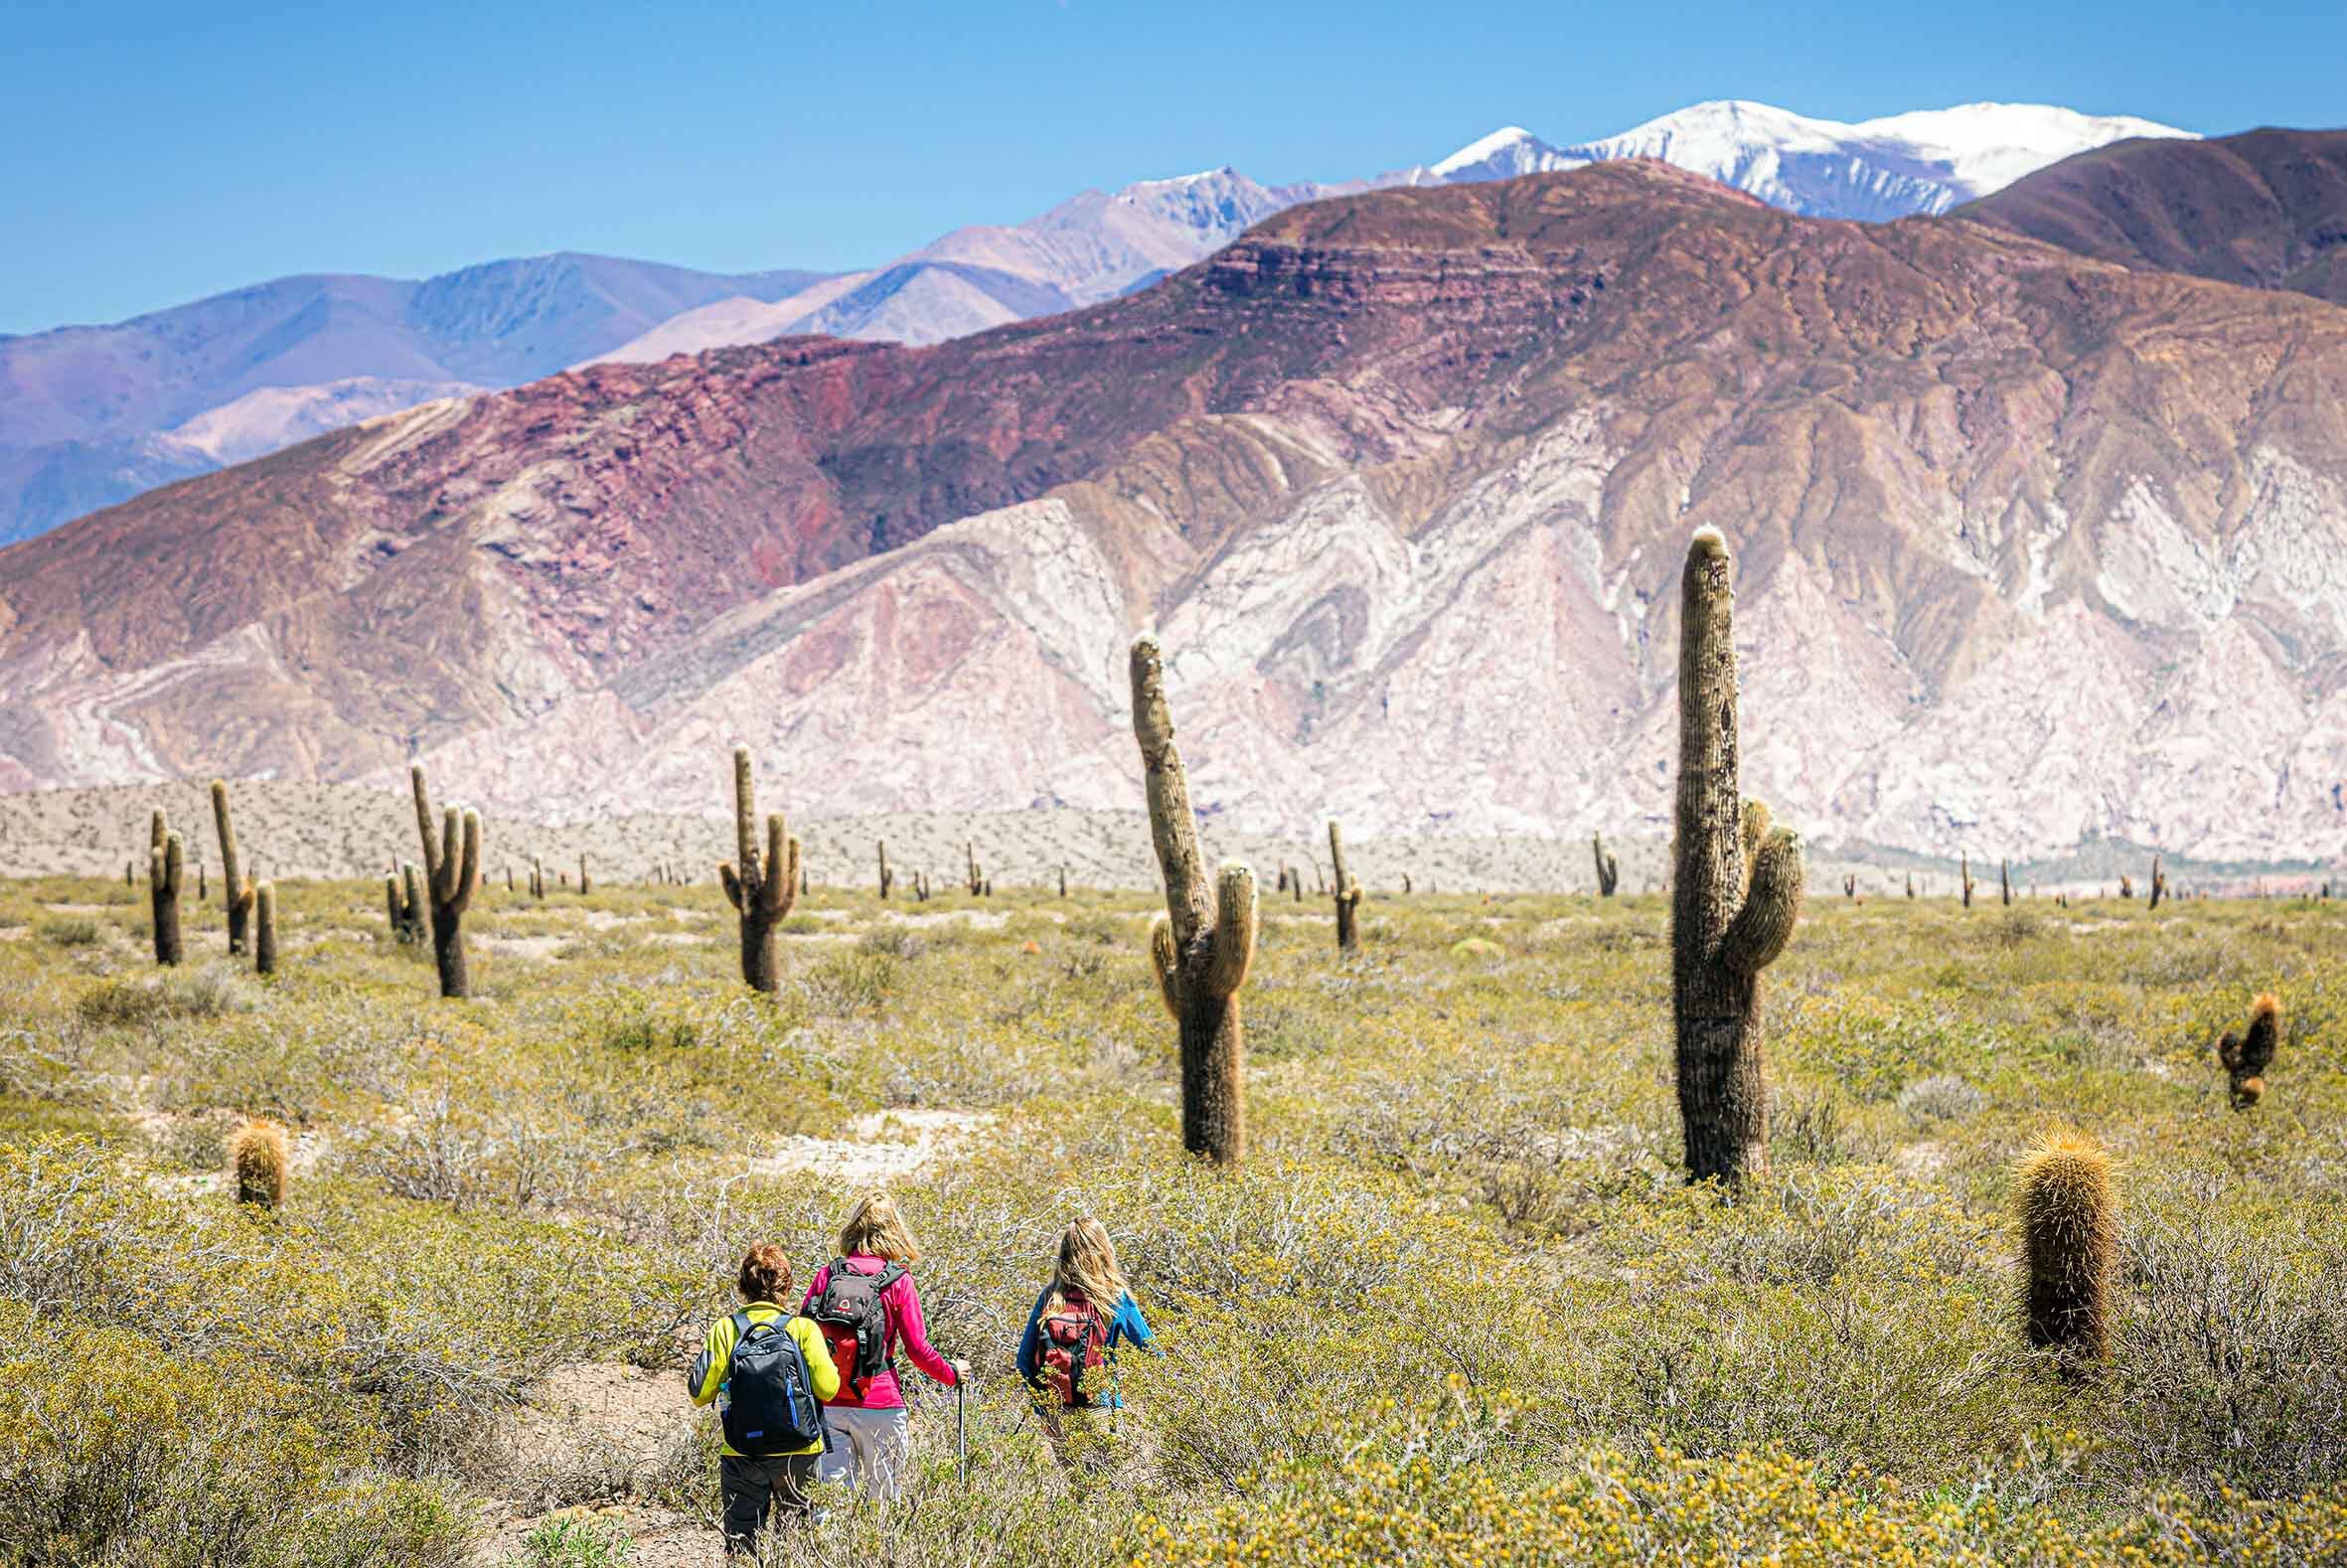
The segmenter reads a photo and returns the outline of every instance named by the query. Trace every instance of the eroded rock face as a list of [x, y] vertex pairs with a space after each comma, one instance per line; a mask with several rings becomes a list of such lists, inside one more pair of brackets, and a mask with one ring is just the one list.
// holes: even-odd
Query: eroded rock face
[[2347, 850], [2347, 311], [2087, 261], [1967, 222], [1920, 220], [1877, 229], [1799, 220], [1659, 165], [1614, 165], [1499, 184], [1398, 191], [1294, 209], [1146, 295], [921, 352], [806, 340], [564, 376], [499, 396], [426, 407], [124, 506], [0, 556], [0, 786], [93, 783], [211, 772], [371, 780], [423, 753], [447, 792], [520, 813], [707, 808], [724, 745], [749, 739], [797, 813], [1129, 805], [1136, 796], [1119, 670], [1134, 631], [1161, 629], [1199, 805], [1249, 832], [1297, 831], [1332, 811], [1364, 835], [1659, 829], [1667, 814], [1675, 574], [1688, 532], [1715, 524], [1737, 548], [1753, 787], [1820, 839], [2024, 855], [2107, 833], [2209, 857], [2298, 856]]

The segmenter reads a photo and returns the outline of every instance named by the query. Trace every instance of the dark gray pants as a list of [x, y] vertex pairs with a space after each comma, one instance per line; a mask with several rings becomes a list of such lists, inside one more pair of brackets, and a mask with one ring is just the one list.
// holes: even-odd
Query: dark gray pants
[[730, 1455], [720, 1456], [720, 1483], [723, 1501], [722, 1526], [727, 1555], [748, 1555], [756, 1550], [755, 1536], [767, 1524], [769, 1512], [804, 1517], [809, 1511], [808, 1490], [814, 1479], [820, 1454], [811, 1453], [759, 1459]]

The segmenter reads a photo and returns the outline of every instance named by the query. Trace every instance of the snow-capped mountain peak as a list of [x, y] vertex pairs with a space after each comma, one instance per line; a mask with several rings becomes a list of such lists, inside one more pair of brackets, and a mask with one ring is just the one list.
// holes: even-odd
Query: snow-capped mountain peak
[[[1437, 184], [1462, 179], [1490, 179], [1537, 171], [1555, 166], [1545, 160], [1553, 158], [1556, 151], [1521, 127], [1507, 126], [1491, 132], [1429, 167], [1427, 172]], [[1505, 175], [1494, 172], [1504, 168]]]

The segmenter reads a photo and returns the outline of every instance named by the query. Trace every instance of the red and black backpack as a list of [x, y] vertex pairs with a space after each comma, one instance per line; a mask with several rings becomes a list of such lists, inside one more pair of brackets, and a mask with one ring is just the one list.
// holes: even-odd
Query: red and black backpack
[[1056, 1395], [1062, 1406], [1081, 1407], [1094, 1403], [1094, 1392], [1086, 1388], [1087, 1374], [1107, 1362], [1110, 1325], [1097, 1308], [1079, 1293], [1069, 1293], [1058, 1310], [1039, 1320], [1040, 1342], [1039, 1368], [1043, 1385]]
[[843, 1390], [861, 1399], [869, 1380], [890, 1367], [886, 1350], [888, 1327], [883, 1293], [907, 1272], [902, 1265], [890, 1262], [873, 1274], [861, 1273], [841, 1257], [830, 1264], [824, 1290], [802, 1311], [821, 1331], [838, 1368]]

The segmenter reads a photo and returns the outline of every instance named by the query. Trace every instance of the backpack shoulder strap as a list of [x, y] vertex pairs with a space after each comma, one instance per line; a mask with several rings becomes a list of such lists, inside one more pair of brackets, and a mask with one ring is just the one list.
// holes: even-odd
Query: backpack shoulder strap
[[898, 1280], [906, 1277], [909, 1271], [900, 1263], [891, 1261], [874, 1277], [875, 1283], [874, 1287], [875, 1293], [884, 1292]]

